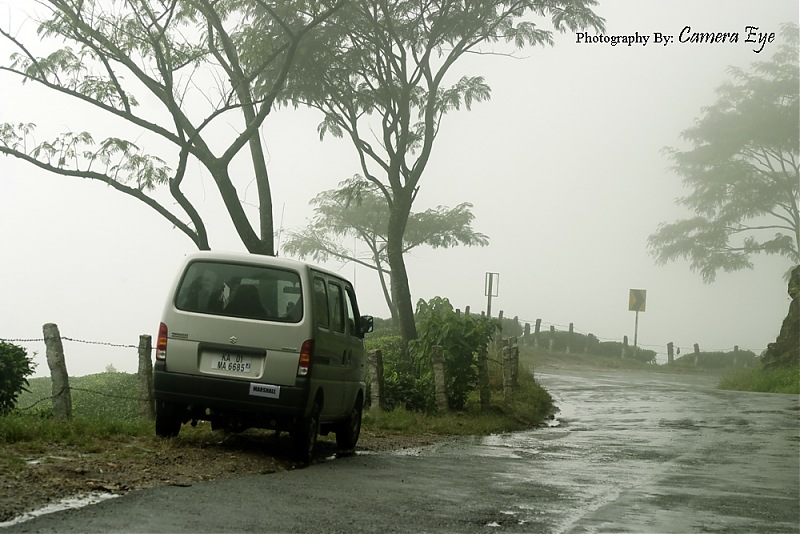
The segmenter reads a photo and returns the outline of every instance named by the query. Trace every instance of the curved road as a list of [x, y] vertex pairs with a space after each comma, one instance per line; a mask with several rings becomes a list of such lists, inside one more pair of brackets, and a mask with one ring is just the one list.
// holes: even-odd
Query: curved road
[[555, 397], [562, 410], [554, 426], [534, 431], [456, 441], [405, 453], [364, 454], [322, 462], [303, 470], [201, 484], [186, 488], [164, 487], [136, 492], [89, 507], [47, 515], [3, 530], [18, 532], [596, 532], [771, 532], [800, 532], [800, 403], [798, 396], [717, 391], [710, 378], [652, 374], [551, 371], [536, 376]]

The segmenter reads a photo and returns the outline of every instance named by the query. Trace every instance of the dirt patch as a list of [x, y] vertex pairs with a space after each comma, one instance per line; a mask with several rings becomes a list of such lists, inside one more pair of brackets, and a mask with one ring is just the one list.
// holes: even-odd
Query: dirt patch
[[[272, 432], [250, 431], [242, 434], [209, 433], [205, 440], [188, 442], [181, 439], [131, 438], [125, 441], [106, 441], [90, 452], [55, 445], [34, 451], [18, 450], [10, 446], [3, 454], [8, 465], [0, 464], [0, 523], [7, 522], [24, 514], [71, 497], [92, 494], [123, 494], [134, 490], [163, 485], [189, 486], [201, 482], [254, 474], [267, 474], [304, 467], [291, 459], [289, 435], [277, 437]], [[376, 434], [364, 431], [355, 452], [382, 451], [424, 446], [447, 438], [439, 436], [401, 436]], [[320, 438], [315, 463], [337, 455], [335, 443], [331, 438]]]

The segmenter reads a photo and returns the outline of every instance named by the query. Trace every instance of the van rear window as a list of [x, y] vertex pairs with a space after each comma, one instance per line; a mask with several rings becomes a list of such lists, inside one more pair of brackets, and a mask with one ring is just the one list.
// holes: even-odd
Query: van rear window
[[179, 310], [225, 316], [285, 322], [300, 322], [303, 314], [302, 289], [299, 274], [293, 271], [250, 265], [198, 261], [190, 264], [180, 283], [175, 304]]

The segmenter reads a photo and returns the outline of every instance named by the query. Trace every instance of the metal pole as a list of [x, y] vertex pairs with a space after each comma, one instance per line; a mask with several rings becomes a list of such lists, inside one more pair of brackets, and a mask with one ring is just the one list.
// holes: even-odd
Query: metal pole
[[635, 313], [635, 327], [634, 344], [634, 348], [637, 348], [638, 336], [638, 322], [639, 312], [638, 309]]
[[493, 277], [493, 273], [488, 273], [488, 292], [487, 313], [487, 317], [491, 318], [491, 311], [492, 291]]

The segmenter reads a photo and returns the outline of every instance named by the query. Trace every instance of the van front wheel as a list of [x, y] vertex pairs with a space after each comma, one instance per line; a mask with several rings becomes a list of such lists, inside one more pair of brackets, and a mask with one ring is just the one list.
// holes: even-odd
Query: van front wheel
[[360, 394], [356, 400], [352, 410], [347, 417], [338, 423], [335, 430], [337, 446], [340, 450], [351, 450], [355, 448], [360, 434], [363, 410], [363, 400]]

